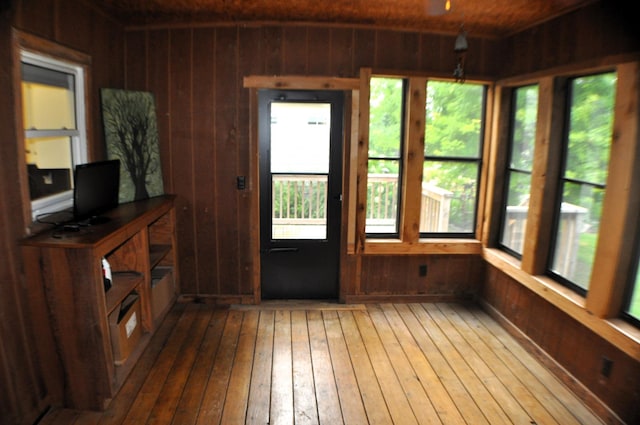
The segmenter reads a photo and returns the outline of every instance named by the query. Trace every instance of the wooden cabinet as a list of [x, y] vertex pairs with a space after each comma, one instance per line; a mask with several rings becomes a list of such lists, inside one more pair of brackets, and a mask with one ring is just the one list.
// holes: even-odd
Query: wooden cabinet
[[[39, 341], [42, 361], [46, 363], [45, 379], [53, 402], [58, 400], [68, 408], [100, 410], [105, 408], [121, 386], [145, 348], [158, 324], [176, 299], [179, 273], [177, 269], [174, 197], [168, 195], [122, 205], [106, 214], [110, 219], [107, 223], [81, 228], [75, 232], [51, 230], [22, 241], [27, 287], [32, 311], [38, 324], [36, 331]], [[113, 338], [117, 338], [113, 326], [123, 301], [132, 294], [137, 294], [136, 312], [128, 317], [127, 332], [135, 336], [124, 356], [114, 352]], [[102, 258], [108, 259], [112, 272], [112, 287], [106, 291], [103, 283]], [[158, 270], [162, 271], [163, 283], [162, 296], [155, 296], [152, 279]], [[44, 358], [53, 351], [56, 359]]]

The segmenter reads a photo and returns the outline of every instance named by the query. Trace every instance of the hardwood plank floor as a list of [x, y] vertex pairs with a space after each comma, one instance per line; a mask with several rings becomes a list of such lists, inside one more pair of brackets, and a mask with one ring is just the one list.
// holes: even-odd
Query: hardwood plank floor
[[157, 424], [297, 424], [361, 425], [368, 424], [556, 424], [561, 425], [602, 423], [577, 397], [478, 306], [454, 304], [380, 304], [348, 306], [325, 303], [282, 302], [225, 309], [205, 304], [176, 304], [164, 321], [118, 395], [105, 412], [86, 412], [64, 409], [50, 411], [40, 423], [44, 425]]

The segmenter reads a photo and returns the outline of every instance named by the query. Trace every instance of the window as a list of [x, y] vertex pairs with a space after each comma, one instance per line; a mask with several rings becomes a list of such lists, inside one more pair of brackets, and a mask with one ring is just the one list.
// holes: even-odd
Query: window
[[614, 72], [570, 79], [568, 90], [569, 97], [567, 123], [564, 140], [563, 167], [559, 184], [559, 198], [555, 210], [555, 224], [554, 241], [550, 265], [550, 274], [566, 285], [583, 295], [588, 291], [597, 242], [605, 185], [607, 177], [612, 131], [616, 76]]
[[401, 78], [385, 78], [373, 77], [370, 83], [370, 134], [368, 158], [367, 198], [366, 234], [373, 236], [398, 236], [398, 219], [401, 188], [402, 144], [404, 131], [403, 126], [405, 81]]
[[482, 84], [431, 81], [423, 77], [384, 77], [376, 76], [369, 79], [369, 132], [365, 232], [368, 238], [398, 238], [402, 244], [413, 244], [423, 237], [474, 237], [476, 229], [479, 185], [482, 159], [486, 86]]
[[482, 147], [482, 140], [484, 121], [485, 86], [479, 84], [429, 81], [426, 88], [426, 102], [425, 141], [421, 203], [420, 232], [421, 236], [437, 235], [442, 236], [473, 236], [475, 230]]
[[87, 162], [86, 134], [84, 118], [84, 69], [79, 66], [27, 51], [21, 51], [21, 81], [25, 146], [25, 153], [33, 220], [43, 214], [59, 211], [72, 206], [73, 171], [75, 164]]
[[[635, 273], [630, 275], [631, 277], [628, 288], [628, 293], [625, 305], [623, 316], [632, 321], [636, 326], [640, 326], [640, 246], [636, 248]], [[638, 238], [639, 244], [640, 245], [640, 237]]]
[[507, 251], [521, 257], [525, 238], [531, 182], [536, 131], [538, 100], [538, 85], [532, 85], [516, 88], [513, 92], [511, 114], [511, 123], [509, 137], [509, 156], [505, 178], [505, 203], [502, 213], [502, 223], [500, 243]]

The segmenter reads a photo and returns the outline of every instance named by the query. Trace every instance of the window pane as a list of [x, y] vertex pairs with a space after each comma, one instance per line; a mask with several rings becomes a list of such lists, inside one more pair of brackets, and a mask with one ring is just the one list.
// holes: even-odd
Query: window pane
[[27, 163], [36, 165], [41, 168], [72, 168], [71, 149], [71, 137], [39, 137], [26, 139], [26, 157]]
[[517, 89], [515, 93], [515, 109], [511, 139], [511, 168], [531, 171], [532, 169], [536, 130], [538, 101], [538, 88], [536, 85]]
[[518, 87], [514, 92], [513, 118], [510, 133], [510, 155], [509, 166], [507, 170], [507, 198], [503, 213], [503, 222], [500, 243], [517, 254], [522, 254], [526, 230], [530, 189], [531, 175], [535, 142], [538, 100], [538, 86]]
[[450, 161], [425, 161], [424, 166], [423, 178], [420, 232], [470, 233], [474, 231], [477, 194], [478, 163], [474, 162]]
[[571, 108], [568, 140], [569, 145], [567, 155], [565, 177], [587, 182], [604, 185], [606, 181], [612, 130], [616, 74], [606, 74], [577, 78], [572, 80], [571, 93]]
[[399, 158], [402, 135], [402, 122], [403, 80], [398, 78], [372, 78], [370, 84], [370, 115], [369, 158]]
[[402, 144], [403, 124], [404, 79], [400, 78], [387, 78], [373, 77], [370, 83], [370, 112], [367, 190], [367, 208], [365, 228], [366, 233], [390, 236], [398, 233], [398, 209], [400, 189], [400, 174], [401, 162], [400, 157]]
[[331, 106], [327, 103], [273, 102], [271, 106], [271, 172], [278, 173], [328, 173], [329, 169], [330, 120]]
[[628, 305], [626, 311], [626, 313], [633, 317], [635, 320], [640, 321], [640, 265], [636, 271], [635, 280], [631, 292]]
[[522, 254], [526, 230], [527, 217], [529, 209], [529, 199], [531, 175], [529, 173], [515, 172], [510, 172], [507, 200], [507, 204], [503, 224], [501, 243], [518, 254]]
[[563, 187], [563, 195], [553, 258], [552, 271], [568, 280], [583, 289], [588, 291], [589, 281], [591, 275], [598, 235], [604, 190], [585, 184], [566, 183]]
[[397, 233], [398, 200], [399, 196], [399, 162], [386, 160], [369, 160], [369, 167], [367, 183], [367, 213], [365, 229], [366, 233], [385, 234], [390, 234]]
[[30, 194], [32, 200], [37, 199], [66, 191], [72, 189], [72, 184], [71, 137], [43, 137], [26, 139], [26, 155]]
[[27, 82], [23, 81], [22, 86], [24, 127], [28, 130], [31, 129], [46, 130], [55, 129], [76, 129], [74, 93], [73, 88], [53, 86], [44, 84]]
[[425, 157], [466, 157], [475, 158], [480, 155], [484, 95], [484, 85], [463, 84], [448, 82], [428, 82], [427, 86], [426, 105]]
[[556, 225], [554, 246], [550, 271], [567, 280], [569, 286], [581, 293], [588, 292], [597, 241], [609, 160], [609, 153], [612, 137], [613, 107], [616, 78], [615, 72], [576, 78], [569, 81], [570, 106], [568, 120], [568, 131], [564, 142], [566, 147], [561, 187], [562, 203], [556, 206]]

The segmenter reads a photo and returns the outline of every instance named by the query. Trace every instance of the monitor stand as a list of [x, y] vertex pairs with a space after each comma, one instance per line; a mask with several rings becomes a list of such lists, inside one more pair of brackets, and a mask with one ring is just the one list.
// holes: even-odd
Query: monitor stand
[[93, 216], [78, 223], [82, 226], [89, 226], [100, 225], [108, 222], [112, 219], [106, 216]]

